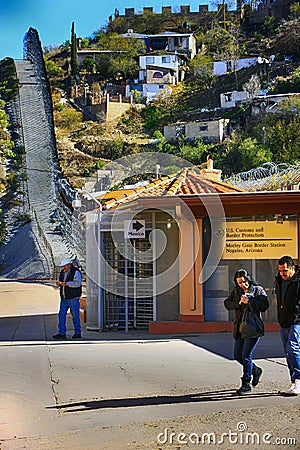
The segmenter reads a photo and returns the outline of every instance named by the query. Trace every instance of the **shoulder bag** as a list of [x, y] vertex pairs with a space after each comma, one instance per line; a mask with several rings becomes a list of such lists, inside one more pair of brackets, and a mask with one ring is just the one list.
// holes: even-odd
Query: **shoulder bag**
[[255, 312], [251, 307], [250, 304], [247, 304], [244, 309], [240, 325], [239, 330], [241, 334], [242, 338], [255, 338], [260, 337], [264, 335], [264, 324], [261, 318]]

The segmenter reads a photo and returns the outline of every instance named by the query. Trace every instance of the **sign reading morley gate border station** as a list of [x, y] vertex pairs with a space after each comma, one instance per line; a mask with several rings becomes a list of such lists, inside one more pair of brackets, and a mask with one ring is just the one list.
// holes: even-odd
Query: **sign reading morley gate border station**
[[286, 221], [280, 224], [275, 221], [232, 222], [228, 221], [226, 224], [226, 238], [222, 259], [278, 259], [284, 255], [289, 255], [293, 258], [298, 259], [298, 221]]

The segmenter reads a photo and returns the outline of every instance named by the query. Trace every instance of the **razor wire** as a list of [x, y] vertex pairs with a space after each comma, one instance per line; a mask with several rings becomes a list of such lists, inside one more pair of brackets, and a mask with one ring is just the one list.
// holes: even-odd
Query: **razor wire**
[[225, 180], [228, 183], [247, 191], [268, 191], [281, 190], [288, 187], [289, 188], [298, 189], [298, 185], [300, 181], [300, 164], [296, 163], [291, 165], [284, 163], [277, 164], [272, 162], [267, 162], [258, 167], [250, 169], [250, 170], [233, 175]]

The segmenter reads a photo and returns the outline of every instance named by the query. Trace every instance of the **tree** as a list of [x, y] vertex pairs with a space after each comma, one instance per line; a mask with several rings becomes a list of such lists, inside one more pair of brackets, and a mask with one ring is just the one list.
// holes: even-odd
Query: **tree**
[[128, 78], [133, 77], [138, 69], [138, 65], [135, 59], [137, 56], [145, 51], [145, 46], [143, 40], [132, 37], [127, 38], [121, 35], [114, 33], [109, 34], [101, 30], [94, 39], [98, 49], [108, 51], [97, 57], [96, 60], [97, 69], [101, 74], [103, 78], [113, 78], [121, 73], [124, 78]]
[[296, 161], [300, 161], [300, 137], [299, 133], [300, 123], [300, 118], [295, 115], [288, 123], [284, 120], [280, 119], [272, 126], [269, 128], [268, 133], [269, 134], [268, 143], [273, 153], [275, 162], [284, 162], [288, 164], [292, 164]]
[[294, 2], [296, 3], [293, 3], [290, 7], [291, 16], [294, 18], [300, 18], [300, 3], [298, 2]]
[[141, 115], [144, 120], [144, 125], [145, 129], [149, 132], [154, 132], [158, 129], [157, 128], [159, 122], [163, 116], [163, 108], [160, 107], [159, 104], [152, 104], [145, 108], [141, 111]]
[[95, 63], [94, 58], [90, 57], [86, 57], [84, 60], [83, 64], [85, 68], [88, 72], [93, 73], [95, 67]]
[[190, 79], [188, 83], [195, 84], [199, 87], [197, 88], [206, 89], [212, 87], [214, 79], [213, 70], [213, 64], [210, 57], [207, 55], [201, 55], [197, 54], [194, 59], [189, 62], [189, 68], [192, 75], [192, 83]]
[[5, 103], [3, 100], [0, 100], [0, 162], [3, 162], [7, 158], [9, 158], [13, 156], [12, 150], [14, 146], [12, 141], [11, 141], [9, 132], [7, 129], [9, 125], [9, 116], [6, 114], [4, 109]]
[[184, 142], [180, 143], [180, 154], [179, 156], [195, 165], [199, 165], [207, 160], [207, 156], [211, 153], [213, 146], [212, 144], [206, 144], [199, 138], [192, 143]]
[[274, 162], [280, 162], [292, 163], [296, 160], [300, 161], [300, 137], [299, 133], [300, 123], [300, 99], [296, 96], [292, 96], [287, 100], [280, 102], [275, 113], [266, 115], [260, 125], [264, 130], [266, 143], [272, 151]]
[[0, 61], [0, 97], [6, 101], [10, 101], [14, 99], [18, 93], [18, 85], [19, 87], [14, 60], [11, 58], [5, 58]]
[[57, 65], [54, 61], [45, 59], [45, 66], [47, 74], [49, 78], [54, 78], [62, 76], [63, 72], [63, 69]]
[[70, 41], [69, 40], [65, 40], [59, 47], [60, 51], [65, 51], [69, 52], [71, 47]]
[[279, 103], [275, 117], [281, 117], [285, 119], [286, 121], [290, 120], [295, 116], [299, 118], [300, 116], [300, 99], [298, 95], [295, 95]]
[[79, 112], [72, 109], [68, 109], [66, 108], [61, 111], [55, 111], [55, 121], [56, 125], [65, 128], [69, 131], [73, 131], [80, 127], [81, 126], [82, 118], [82, 113]]
[[155, 101], [163, 111], [164, 116], [167, 116], [174, 123], [177, 119], [176, 114], [175, 114], [180, 105], [180, 101], [183, 91], [183, 87], [182, 83], [177, 85], [169, 85], [164, 89], [159, 92], [156, 97]]
[[[190, 21], [190, 17], [188, 17], [183, 13], [179, 11], [175, 14], [168, 11], [164, 11], [160, 14], [157, 14], [150, 11], [144, 11], [143, 14], [136, 14], [131, 17], [117, 16], [107, 24], [107, 33], [116, 33], [120, 34], [125, 33], [130, 29], [133, 29], [135, 33], [146, 34], [158, 34], [167, 30], [179, 32], [185, 32]], [[190, 27], [194, 26], [190, 22]]]
[[267, 148], [260, 144], [258, 144], [256, 138], [247, 137], [239, 144], [237, 148], [239, 152], [241, 160], [242, 171], [248, 170], [254, 167], [256, 167], [266, 162], [272, 161], [272, 152]]
[[75, 32], [75, 27], [74, 22], [72, 22], [71, 33], [71, 75], [74, 79], [78, 79], [79, 77], [79, 72], [77, 58], [77, 38]]
[[224, 145], [224, 153], [221, 160], [223, 172], [227, 175], [230, 175], [249, 170], [262, 164], [262, 163], [272, 161], [273, 157], [272, 153], [267, 146], [258, 143], [256, 138], [249, 137], [245, 136], [234, 136], [233, 140], [227, 141]]
[[204, 44], [206, 48], [206, 52], [212, 55], [216, 59], [223, 59], [224, 55], [228, 56], [228, 53], [233, 54], [232, 48], [236, 49], [236, 38], [230, 33], [219, 26], [216, 27], [208, 31], [205, 36], [204, 40]]
[[90, 48], [90, 43], [88, 38], [81, 38], [80, 43], [80, 48]]

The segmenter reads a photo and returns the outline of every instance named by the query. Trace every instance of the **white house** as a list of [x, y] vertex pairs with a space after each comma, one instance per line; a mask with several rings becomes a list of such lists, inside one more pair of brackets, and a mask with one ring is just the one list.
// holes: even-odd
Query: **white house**
[[220, 76], [243, 68], [247, 68], [256, 65], [258, 62], [258, 57], [246, 57], [244, 58], [237, 59], [235, 60], [231, 59], [223, 61], [215, 61], [213, 64], [213, 74], [217, 76]]
[[250, 98], [248, 92], [244, 91], [231, 91], [233, 92], [228, 92], [220, 94], [220, 100], [221, 108], [231, 108], [235, 107], [238, 102], [244, 102], [246, 101]]
[[[221, 108], [233, 108], [237, 106], [237, 104], [244, 103], [251, 99], [250, 94], [246, 91], [231, 91], [224, 93], [220, 94], [220, 100]], [[255, 92], [255, 93], [254, 97], [261, 96], [263, 96], [264, 92], [260, 89]]]
[[174, 74], [175, 78], [175, 83], [172, 80], [172, 84], [174, 84], [184, 79], [185, 71], [187, 64], [186, 58], [181, 55], [174, 53], [156, 54], [158, 53], [147, 53], [149, 54], [139, 56], [139, 81], [143, 81], [147, 79], [147, 70], [152, 70], [153, 66], [157, 69], [167, 69], [171, 70]]
[[196, 36], [192, 33], [183, 33], [167, 32], [162, 33], [154, 35], [148, 35], [148, 47], [147, 51], [153, 52], [160, 51], [166, 51], [173, 52], [175, 51], [193, 60], [197, 52], [196, 43]]
[[184, 80], [186, 71], [187, 63], [186, 57], [175, 53], [164, 53], [160, 54], [156, 53], [147, 53], [149, 54], [139, 56], [139, 78], [129, 85], [126, 86], [126, 96], [130, 96], [132, 91], [138, 91], [141, 93], [141, 97], [146, 99], [146, 103], [154, 99], [156, 95], [170, 85], [175, 85], [179, 82]]
[[[219, 76], [253, 66], [257, 64], [268, 64], [271, 62], [265, 58], [258, 56], [254, 56], [252, 57], [245, 57], [236, 59], [236, 60], [232, 59], [217, 61], [212, 62], [213, 67], [212, 71], [213, 75]], [[200, 66], [198, 70], [196, 66], [193, 73], [197, 74], [201, 70]]]

